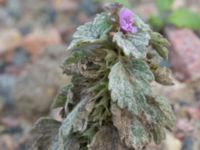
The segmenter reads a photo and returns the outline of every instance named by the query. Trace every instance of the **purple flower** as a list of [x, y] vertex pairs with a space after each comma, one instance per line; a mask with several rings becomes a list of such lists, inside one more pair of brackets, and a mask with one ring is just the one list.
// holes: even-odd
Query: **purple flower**
[[133, 24], [134, 23], [133, 12], [128, 9], [124, 8], [122, 8], [119, 12], [119, 21], [120, 27], [122, 31], [136, 33], [137, 31], [137, 27], [134, 27]]

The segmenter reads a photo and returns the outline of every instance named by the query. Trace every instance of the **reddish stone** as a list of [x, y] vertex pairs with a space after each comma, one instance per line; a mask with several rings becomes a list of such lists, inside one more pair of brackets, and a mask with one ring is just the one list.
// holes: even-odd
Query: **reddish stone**
[[60, 35], [58, 31], [54, 29], [49, 29], [51, 30], [42, 31], [44, 30], [37, 30], [29, 34], [25, 37], [23, 41], [22, 46], [23, 47], [30, 53], [33, 59], [37, 58], [42, 52], [45, 47], [55, 45], [59, 45], [61, 43], [61, 39]]
[[61, 11], [72, 11], [77, 10], [79, 6], [77, 1], [75, 0], [53, 0], [54, 8], [55, 6], [56, 10]]
[[197, 35], [190, 30], [188, 29], [180, 29], [168, 28], [165, 30], [169, 40], [172, 45], [172, 50], [170, 50], [170, 58], [172, 65], [172, 67], [177, 76], [178, 79], [182, 81], [193, 81], [199, 78], [200, 76], [200, 40]]
[[197, 120], [199, 120], [200, 118], [200, 108], [192, 107], [191, 106], [188, 110], [188, 112], [191, 118]]
[[1, 119], [1, 123], [5, 126], [9, 128], [14, 127], [16, 127], [20, 125], [20, 122], [18, 118], [12, 116], [9, 116], [5, 117]]
[[4, 5], [6, 2], [6, 0], [0, 0], [0, 5]]
[[5, 73], [12, 74], [13, 75], [17, 75], [15, 76], [19, 75], [20, 75], [20, 74], [23, 70], [23, 68], [22, 67], [18, 67], [11, 65], [9, 67], [8, 65], [5, 69]]
[[0, 58], [3, 58], [5, 62], [9, 63], [12, 62], [14, 54], [14, 51], [12, 50], [8, 50], [3, 54], [2, 54]]

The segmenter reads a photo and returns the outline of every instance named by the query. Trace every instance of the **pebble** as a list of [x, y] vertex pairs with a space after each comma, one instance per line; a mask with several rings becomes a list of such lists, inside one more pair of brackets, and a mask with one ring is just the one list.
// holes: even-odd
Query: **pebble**
[[193, 141], [191, 137], [189, 136], [188, 136], [183, 140], [183, 144], [181, 150], [193, 150]]
[[171, 133], [167, 133], [166, 138], [167, 139], [163, 142], [162, 147], [163, 150], [181, 150], [182, 143], [181, 142], [181, 141], [174, 137]]

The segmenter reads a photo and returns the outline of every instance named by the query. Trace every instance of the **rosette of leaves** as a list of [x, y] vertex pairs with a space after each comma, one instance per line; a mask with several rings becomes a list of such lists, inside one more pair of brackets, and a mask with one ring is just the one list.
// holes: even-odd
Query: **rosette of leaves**
[[97, 15], [93, 21], [79, 27], [74, 34], [73, 39], [68, 49], [68, 56], [63, 65], [63, 72], [68, 75], [72, 76], [71, 84], [64, 86], [57, 95], [53, 104], [53, 108], [62, 107], [61, 115], [64, 121], [59, 122], [49, 118], [40, 119], [36, 124], [34, 129], [38, 134], [37, 139], [33, 146], [33, 149], [50, 150], [130, 150], [134, 149], [139, 150], [144, 149], [152, 141], [158, 144], [165, 138], [165, 130], [170, 130], [173, 125], [174, 117], [172, 109], [170, 105], [164, 97], [154, 94], [151, 88], [151, 82], [155, 81], [164, 85], [171, 85], [173, 83], [170, 77], [170, 71], [166, 68], [162, 68], [159, 64], [162, 59], [167, 59], [167, 48], [168, 42], [158, 33], [154, 32], [135, 14], [131, 15], [130, 10], [126, 10], [135, 20], [130, 24], [138, 29], [133, 32], [128, 32], [120, 27], [119, 20], [120, 10], [125, 8], [118, 4], [113, 4], [108, 7], [106, 12]]

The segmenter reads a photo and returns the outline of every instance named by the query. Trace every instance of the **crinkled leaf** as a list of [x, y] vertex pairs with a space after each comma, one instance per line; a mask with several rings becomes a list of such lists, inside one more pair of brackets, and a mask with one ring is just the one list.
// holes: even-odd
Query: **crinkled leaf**
[[155, 77], [155, 81], [161, 84], [166, 85], [173, 85], [174, 84], [172, 79], [171, 76], [171, 71], [167, 68], [166, 67], [162, 68], [163, 67], [159, 67], [155, 70], [153, 70], [153, 73]]
[[89, 99], [90, 98], [86, 97], [80, 101], [77, 105], [68, 115], [64, 120], [59, 130], [59, 142], [60, 150], [64, 150], [64, 146], [65, 140], [68, 140], [69, 136], [73, 133], [78, 132], [82, 132], [86, 129], [88, 122], [88, 116], [92, 110], [94, 106], [95, 105], [89, 105], [90, 107], [86, 106], [91, 103], [88, 103]]
[[68, 49], [73, 49], [71, 48], [79, 47], [79, 45], [81, 45], [85, 43], [88, 43], [101, 42], [107, 39], [107, 35], [106, 35], [111, 28], [112, 26], [109, 22], [108, 17], [106, 13], [101, 13], [103, 14], [98, 14], [94, 20], [94, 21], [87, 23], [86, 24], [81, 26], [76, 29], [78, 30], [74, 33], [73, 38], [73, 40], [69, 46]]
[[151, 36], [150, 42], [151, 44], [155, 44], [160, 45], [158, 44], [165, 46], [171, 45], [170, 44], [167, 39], [164, 38], [160, 33], [151, 31], [149, 32], [150, 34], [150, 38]]
[[64, 65], [67, 65], [76, 63], [81, 60], [85, 58], [86, 57], [86, 53], [83, 51], [76, 51], [71, 54], [73, 56], [71, 56], [65, 60]]
[[110, 127], [104, 126], [106, 127], [102, 127], [96, 134], [93, 138], [92, 141], [88, 147], [88, 150], [127, 150], [122, 144], [119, 137], [117, 130], [113, 127], [112, 126]]
[[151, 139], [150, 134], [145, 128], [142, 123], [135, 118], [134, 118], [132, 114], [130, 114], [127, 110], [123, 109], [123, 110], [119, 108], [116, 104], [112, 103], [111, 106], [111, 111], [113, 115], [113, 123], [114, 125], [118, 130], [120, 137], [121, 141], [123, 141], [125, 145], [129, 148], [133, 148], [137, 150], [141, 150], [149, 143]]
[[[107, 55], [110, 54], [111, 54], [112, 50], [107, 49], [93, 45], [92, 47], [86, 47], [89, 49], [85, 49], [85, 47], [77, 49], [75, 52], [75, 49], [73, 55], [77, 55], [69, 58], [68, 58], [63, 66], [64, 70], [65, 73], [69, 75], [79, 74], [86, 78], [90, 78], [94, 79], [98, 77], [105, 69], [106, 64], [104, 63]], [[111, 62], [116, 58], [111, 58], [108, 62], [107, 60], [108, 64], [111, 60]]]
[[135, 77], [138, 79], [141, 79], [150, 81], [154, 80], [154, 78], [153, 74], [150, 69], [146, 62], [143, 60], [136, 59], [132, 60], [130, 65], [130, 69]]
[[147, 47], [149, 43], [150, 36], [149, 36], [148, 32], [138, 32], [134, 34], [128, 33], [130, 34], [125, 35], [121, 32], [115, 32], [113, 36], [113, 42], [116, 42], [117, 46], [121, 48], [125, 55], [130, 56], [134, 56], [136, 58], [145, 58], [146, 56], [147, 51]]
[[[127, 68], [130, 70], [125, 69], [122, 63], [120, 61], [113, 66], [109, 75], [109, 89], [111, 92], [111, 97], [114, 102], [118, 102], [117, 103], [120, 107], [121, 108], [126, 108], [127, 106], [127, 109], [135, 114], [138, 114], [142, 112], [144, 108], [146, 102], [145, 95], [151, 93], [150, 86], [146, 80], [138, 78], [141, 70], [138, 71], [139, 65], [136, 69], [131, 67]], [[149, 74], [144, 75], [146, 70], [144, 70], [143, 78], [148, 76], [149, 78]], [[133, 75], [136, 74], [136, 76]]]
[[68, 85], [63, 87], [59, 90], [59, 91], [53, 103], [52, 107], [55, 108], [60, 107], [64, 107], [68, 97], [69, 91], [71, 90], [72, 86], [73, 85]]
[[150, 42], [150, 43], [155, 50], [156, 50], [159, 55], [165, 59], [169, 58], [168, 57], [168, 49], [165, 47], [169, 45], [169, 42], [160, 34], [156, 32], [152, 32], [151, 30], [150, 35], [151, 37]]
[[153, 137], [154, 141], [156, 144], [160, 144], [166, 137], [165, 129], [161, 127], [156, 125], [155, 127], [154, 125], [154, 127], [151, 132], [152, 132]]
[[163, 59], [155, 50], [151, 49], [148, 53], [147, 56], [148, 60], [149, 60], [151, 65], [156, 65], [156, 66], [160, 64], [163, 60]]
[[152, 119], [153, 122], [157, 124], [162, 125], [164, 127], [171, 128], [173, 125], [175, 118], [171, 105], [169, 104], [166, 98], [159, 96], [148, 96], [147, 99], [148, 103], [150, 104], [153, 109], [149, 110], [151, 111], [147, 111], [147, 114], [151, 115]]
[[166, 47], [158, 45], [155, 45], [153, 46], [156, 51], [157, 51], [159, 55], [165, 59], [169, 58], [168, 57], [168, 49]]
[[188, 9], [184, 8], [180, 8], [178, 9], [173, 12], [172, 12], [168, 18], [167, 22], [174, 25], [178, 27], [182, 27], [189, 28], [195, 30], [197, 30], [197, 32], [200, 28], [200, 15], [197, 14]]
[[146, 130], [140, 121], [136, 120], [134, 120], [132, 124], [129, 127], [129, 131], [133, 140], [131, 141], [132, 145], [134, 145], [136, 150], [144, 149], [149, 142], [150, 138], [148, 131], [146, 131]]
[[165, 128], [169, 129], [172, 128], [175, 119], [174, 118], [173, 112], [171, 107], [167, 102], [165, 98], [157, 96], [153, 96], [155, 97], [148, 97], [148, 104], [144, 112], [144, 117], [141, 112], [140, 116], [136, 116], [129, 112], [125, 109], [120, 109], [116, 104], [112, 103], [111, 106], [111, 110], [113, 117], [113, 122], [117, 129], [118, 129], [121, 141], [124, 141], [126, 145], [127, 146], [138, 150], [142, 149], [153, 139], [155, 143], [160, 144], [161, 141], [165, 139]]

